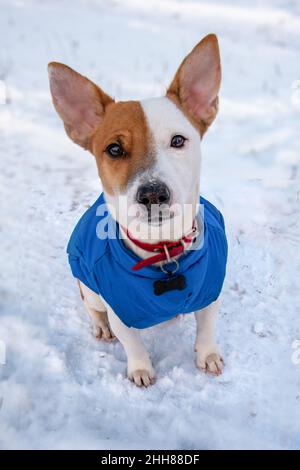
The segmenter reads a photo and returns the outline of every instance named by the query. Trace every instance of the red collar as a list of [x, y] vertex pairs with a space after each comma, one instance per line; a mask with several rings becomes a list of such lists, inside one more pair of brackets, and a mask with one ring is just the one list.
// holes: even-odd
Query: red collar
[[180, 239], [175, 241], [171, 241], [165, 240], [154, 244], [146, 243], [134, 238], [129, 232], [127, 228], [123, 228], [129, 240], [137, 246], [142, 249], [149, 252], [156, 252], [157, 254], [148, 258], [142, 260], [135, 264], [131, 269], [135, 271], [154, 264], [159, 262], [167, 260], [169, 263], [175, 257], [182, 254], [186, 249], [190, 245], [197, 235], [196, 231], [197, 233], [195, 222], [194, 222], [192, 230], [189, 234], [184, 236]]

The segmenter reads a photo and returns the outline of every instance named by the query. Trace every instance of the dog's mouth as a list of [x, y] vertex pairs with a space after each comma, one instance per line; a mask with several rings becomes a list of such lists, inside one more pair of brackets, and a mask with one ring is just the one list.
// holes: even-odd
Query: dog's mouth
[[151, 209], [147, 211], [141, 210], [138, 214], [138, 218], [140, 222], [145, 223], [149, 225], [156, 226], [160, 226], [173, 220], [175, 215], [174, 211], [170, 207], [166, 205], [163, 206], [154, 204], [149, 208]]
[[155, 216], [151, 216], [151, 214], [148, 214], [147, 220], [148, 222], [148, 224], [155, 226], [160, 226], [169, 221], [173, 220], [174, 218], [174, 212], [170, 212], [170, 213], [168, 216], [160, 214], [161, 215]]

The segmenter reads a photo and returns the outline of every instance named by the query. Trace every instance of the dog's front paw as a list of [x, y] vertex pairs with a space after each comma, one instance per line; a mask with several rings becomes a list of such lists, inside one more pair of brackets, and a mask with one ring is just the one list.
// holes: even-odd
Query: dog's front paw
[[199, 369], [207, 373], [210, 373], [216, 375], [221, 375], [224, 365], [223, 359], [219, 353], [218, 348], [215, 346], [211, 348], [196, 347], [196, 364]]
[[144, 369], [138, 369], [128, 374], [128, 378], [136, 385], [140, 387], [145, 386], [143, 387], [147, 387], [154, 384], [155, 382], [155, 375], [153, 370], [151, 371]]
[[149, 357], [146, 357], [145, 360], [129, 361], [127, 374], [129, 379], [136, 385], [140, 387], [144, 386], [147, 387], [155, 383], [155, 373], [153, 368]]

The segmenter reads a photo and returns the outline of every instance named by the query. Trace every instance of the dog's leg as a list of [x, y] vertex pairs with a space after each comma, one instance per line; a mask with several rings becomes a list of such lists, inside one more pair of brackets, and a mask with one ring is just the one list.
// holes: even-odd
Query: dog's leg
[[110, 324], [114, 333], [124, 347], [127, 357], [127, 372], [128, 378], [138, 386], [148, 386], [154, 383], [154, 379], [155, 373], [150, 358], [146, 349], [142, 342], [139, 329], [130, 328], [125, 325], [113, 311], [112, 309], [108, 307], [108, 316]]
[[195, 316], [197, 324], [197, 333], [195, 345], [196, 357], [196, 363], [198, 368], [205, 371], [217, 375], [221, 374], [224, 363], [222, 358], [219, 353], [217, 344], [216, 344], [214, 336], [214, 330], [216, 317], [219, 309], [219, 299], [218, 299], [207, 307], [196, 312], [195, 311]]
[[90, 289], [80, 281], [78, 281], [80, 292], [81, 297], [88, 313], [92, 321], [93, 327], [93, 332], [94, 336], [98, 339], [111, 340], [116, 339], [110, 328], [105, 305], [103, 303], [99, 295], [98, 295]]

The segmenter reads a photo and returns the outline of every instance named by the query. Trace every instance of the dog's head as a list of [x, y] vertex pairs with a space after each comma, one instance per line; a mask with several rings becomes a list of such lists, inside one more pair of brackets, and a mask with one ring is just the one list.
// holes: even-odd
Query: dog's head
[[[142, 226], [151, 227], [152, 238], [159, 239], [165, 226], [168, 226], [169, 234], [168, 238], [178, 239], [191, 228], [198, 204], [201, 156], [200, 145], [202, 136], [215, 118], [218, 108], [218, 94], [221, 77], [219, 50], [216, 36], [211, 34], [205, 37], [182, 62], [165, 96], [141, 101], [116, 102], [96, 85], [89, 80], [65, 65], [53, 62], [49, 64], [50, 86], [54, 105], [64, 124], [66, 132], [73, 141], [89, 151], [95, 156], [99, 174], [103, 185], [106, 200], [111, 207], [113, 215], [124, 225], [130, 225], [131, 232], [138, 237]], [[124, 198], [127, 202], [126, 221], [124, 217]]]

